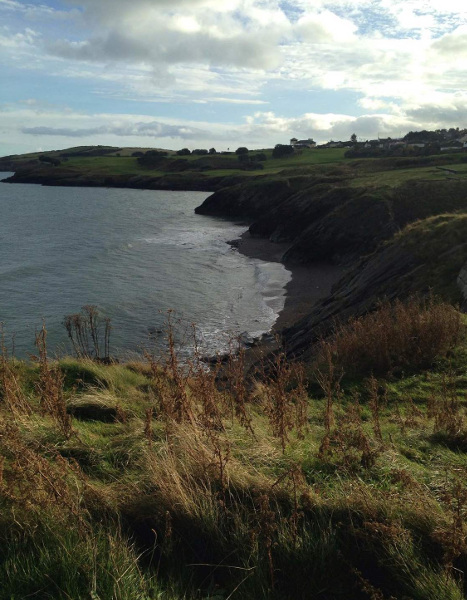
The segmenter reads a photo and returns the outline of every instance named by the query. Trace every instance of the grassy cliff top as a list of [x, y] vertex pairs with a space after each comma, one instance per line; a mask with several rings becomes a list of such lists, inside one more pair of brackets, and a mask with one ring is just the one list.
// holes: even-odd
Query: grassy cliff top
[[[194, 174], [200, 175], [209, 183], [210, 179], [232, 176], [240, 176], [246, 179], [280, 177], [311, 177], [321, 175], [327, 166], [335, 165], [335, 175], [351, 180], [353, 186], [396, 186], [414, 179], [430, 180], [463, 179], [467, 176], [467, 164], [462, 153], [447, 155], [436, 155], [427, 157], [348, 159], [344, 157], [346, 148], [323, 148], [305, 149], [289, 157], [273, 158], [271, 149], [249, 151], [249, 157], [262, 154], [267, 158], [257, 163], [263, 167], [258, 170], [245, 168], [235, 153], [221, 153], [203, 156], [197, 155], [178, 156], [172, 151], [157, 165], [151, 168], [141, 166], [133, 152], [147, 152], [149, 149], [98, 147], [86, 146], [48, 152], [9, 156], [0, 159], [0, 170], [32, 169], [52, 177], [99, 178], [146, 176], [156, 177], [179, 175], [188, 178]], [[40, 157], [60, 161], [60, 165], [56, 166], [39, 161]]]

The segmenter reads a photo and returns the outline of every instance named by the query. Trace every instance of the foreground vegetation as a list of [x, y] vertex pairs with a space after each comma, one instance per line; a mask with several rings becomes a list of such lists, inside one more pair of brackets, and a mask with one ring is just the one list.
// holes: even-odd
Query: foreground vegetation
[[306, 367], [286, 361], [281, 354], [268, 358], [255, 374], [245, 378], [243, 352], [234, 346], [230, 357], [209, 370], [196, 352], [189, 365], [181, 365], [172, 345], [163, 363], [148, 354], [141, 362], [108, 365], [88, 359], [65, 358], [58, 362], [48, 359], [45, 328], [36, 338], [38, 356], [29, 363], [8, 358], [4, 347], [0, 370], [0, 507], [0, 598], [180, 599], [184, 598], [403, 599], [459, 599], [465, 597], [464, 574], [467, 563], [466, 409], [467, 363], [464, 317], [450, 305], [433, 299], [411, 298], [407, 303], [383, 303], [375, 313], [338, 326], [330, 337], [316, 344], [311, 362]]

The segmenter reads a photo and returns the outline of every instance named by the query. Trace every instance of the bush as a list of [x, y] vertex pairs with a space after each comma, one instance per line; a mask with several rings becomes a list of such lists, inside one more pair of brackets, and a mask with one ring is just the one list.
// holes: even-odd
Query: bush
[[239, 147], [235, 152], [237, 155], [248, 154], [249, 151], [248, 148], [244, 147]]
[[277, 144], [273, 150], [272, 153], [272, 157], [275, 158], [281, 158], [290, 156], [294, 154], [294, 149], [293, 147], [289, 145]]
[[439, 301], [432, 297], [425, 299], [413, 297], [404, 303], [398, 300], [392, 304], [388, 301], [383, 302], [376, 311], [359, 318], [354, 318], [344, 325], [337, 326], [332, 337], [321, 342], [318, 354], [318, 364], [323, 364], [327, 352], [331, 350], [335, 363], [347, 373], [388, 375], [398, 369], [412, 370], [431, 366], [436, 358], [444, 356], [461, 341], [465, 329], [461, 315], [452, 305]]
[[50, 164], [54, 166], [58, 166], [62, 163], [61, 162], [58, 158], [52, 157], [46, 155], [42, 155], [39, 157], [39, 161]]
[[209, 153], [207, 149], [196, 149], [192, 151], [192, 154], [199, 155], [208, 155], [208, 153]]
[[184, 148], [182, 149], [177, 151], [177, 155], [182, 156], [186, 155], [190, 155], [191, 153], [191, 152], [188, 148]]
[[138, 164], [144, 167], [153, 168], [157, 167], [166, 162], [166, 157], [168, 153], [163, 151], [152, 150], [145, 153], [145, 154], [141, 153], [141, 155], [137, 159]]

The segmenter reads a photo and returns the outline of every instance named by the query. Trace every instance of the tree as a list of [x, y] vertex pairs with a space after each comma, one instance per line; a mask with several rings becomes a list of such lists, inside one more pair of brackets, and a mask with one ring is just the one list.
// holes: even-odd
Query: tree
[[160, 165], [166, 163], [167, 152], [154, 150], [150, 150], [138, 157], [137, 158], [138, 164], [144, 167], [149, 168], [155, 168]]
[[272, 152], [272, 157], [275, 158], [280, 158], [290, 156], [295, 153], [294, 152], [294, 148], [292, 146], [288, 145], [281, 144], [277, 144], [274, 148]]
[[354, 133], [353, 133], [350, 138], [350, 141], [354, 144], [358, 143], [357, 142], [357, 135]]
[[244, 147], [240, 147], [234, 152], [238, 155], [243, 154], [248, 154], [249, 151], [248, 148]]
[[182, 149], [177, 151], [177, 155], [183, 156], [184, 155], [190, 155], [191, 153], [191, 152], [188, 148], [184, 148]]
[[261, 161], [266, 161], [267, 159], [267, 157], [265, 153], [258, 153], [250, 156], [251, 160], [254, 161], [260, 162]]
[[210, 148], [209, 150], [209, 154], [216, 154], [217, 152], [215, 148]]

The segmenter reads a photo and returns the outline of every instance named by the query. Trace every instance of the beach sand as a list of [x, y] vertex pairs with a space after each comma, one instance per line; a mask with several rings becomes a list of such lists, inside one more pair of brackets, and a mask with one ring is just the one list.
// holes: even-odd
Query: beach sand
[[[341, 267], [326, 263], [314, 263], [306, 266], [298, 265], [285, 265], [291, 273], [291, 279], [286, 286], [285, 308], [280, 312], [272, 333], [278, 333], [283, 329], [291, 326], [311, 311], [314, 305], [321, 299], [329, 295], [334, 284], [342, 277], [344, 271]], [[268, 239], [251, 237], [247, 230], [234, 244], [240, 253], [251, 258], [257, 258], [269, 262], [281, 262], [281, 257], [290, 245], [285, 243], [272, 243]]]

